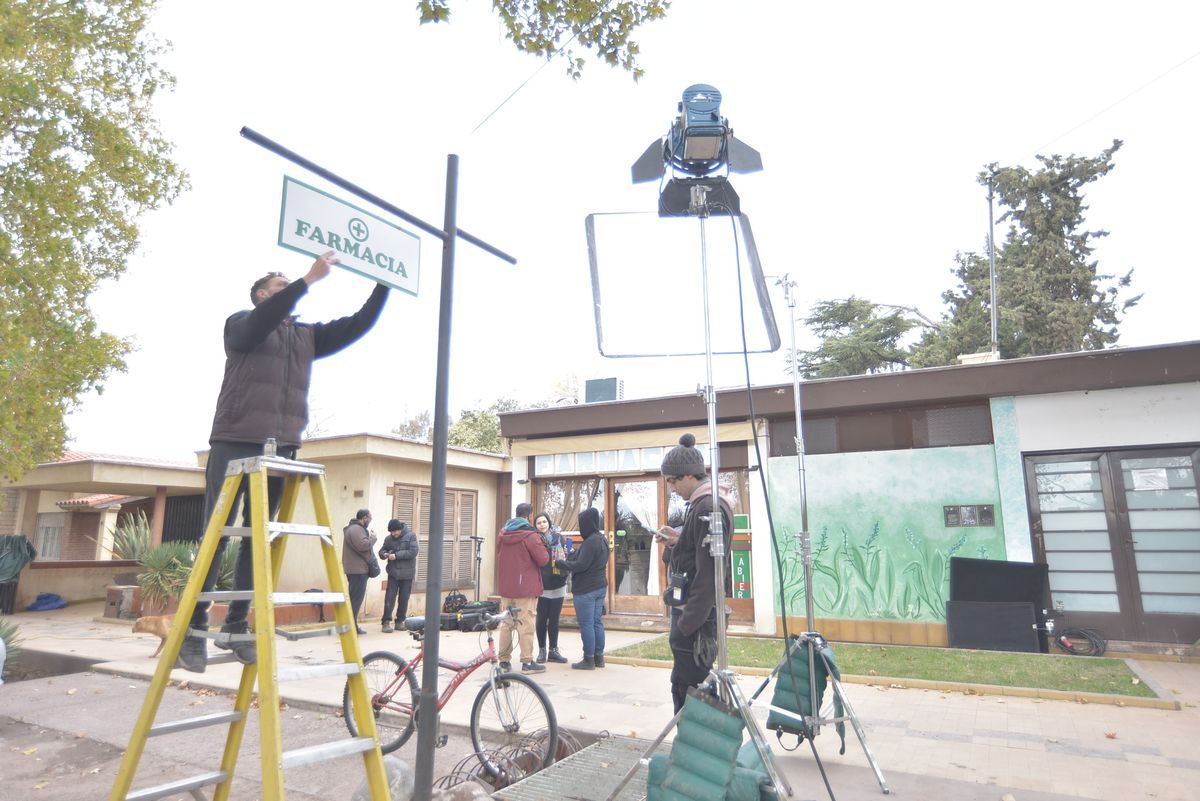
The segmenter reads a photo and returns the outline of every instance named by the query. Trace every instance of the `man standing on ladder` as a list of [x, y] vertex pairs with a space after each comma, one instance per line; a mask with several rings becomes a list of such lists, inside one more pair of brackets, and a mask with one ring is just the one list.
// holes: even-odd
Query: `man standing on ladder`
[[[240, 311], [227, 318], [224, 329], [225, 369], [210, 438], [210, 451], [206, 469], [205, 525], [213, 513], [230, 461], [262, 455], [269, 439], [275, 441], [279, 457], [295, 459], [308, 418], [308, 394], [313, 360], [336, 353], [359, 339], [373, 327], [387, 299], [388, 286], [378, 284], [358, 313], [326, 323], [309, 324], [297, 322], [292, 310], [311, 285], [326, 277], [339, 260], [331, 250], [315, 260], [305, 277], [289, 283], [282, 273], [273, 272], [255, 281], [250, 290], [254, 309]], [[204, 672], [207, 665], [206, 639], [188, 635], [182, 644], [176, 665], [192, 672]], [[247, 541], [240, 546], [235, 574], [235, 590], [253, 590], [252, 551]], [[245, 636], [249, 600], [232, 600], [221, 632]], [[244, 664], [256, 663], [255, 641], [248, 639], [216, 644], [231, 651]], [[227, 538], [221, 539], [203, 587], [204, 592], [213, 591]], [[250, 512], [244, 479], [225, 525], [233, 524], [238, 499], [243, 499], [243, 524], [250, 527]], [[271, 477], [268, 488], [271, 517], [278, 511], [283, 480]], [[209, 602], [197, 602], [190, 627], [207, 630]]]

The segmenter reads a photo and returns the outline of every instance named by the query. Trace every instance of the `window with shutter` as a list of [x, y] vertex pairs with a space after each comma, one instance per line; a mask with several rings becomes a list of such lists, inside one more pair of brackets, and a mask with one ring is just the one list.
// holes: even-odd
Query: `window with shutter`
[[[477, 495], [476, 491], [447, 489], [445, 501], [441, 580], [443, 591], [473, 587], [472, 561], [473, 557], [473, 544], [469, 537], [476, 535], [475, 522], [477, 518]], [[431, 488], [411, 485], [394, 484], [393, 516], [406, 523], [416, 532], [420, 546], [414, 583], [414, 591], [426, 592], [429, 560], [428, 536], [432, 495]]]

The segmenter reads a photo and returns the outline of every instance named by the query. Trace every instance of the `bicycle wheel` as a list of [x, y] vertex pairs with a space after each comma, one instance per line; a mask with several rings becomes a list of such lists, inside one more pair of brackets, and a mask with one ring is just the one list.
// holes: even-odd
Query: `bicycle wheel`
[[518, 673], [504, 673], [482, 687], [473, 704], [470, 720], [472, 744], [481, 763], [489, 775], [493, 777], [509, 769], [497, 761], [497, 752], [515, 746], [526, 746], [534, 750], [535, 765], [528, 772], [532, 773], [552, 763], [557, 748], [558, 730], [554, 709], [543, 689], [530, 678]]
[[[413, 733], [418, 702], [419, 686], [416, 674], [404, 659], [390, 652], [382, 651], [368, 654], [363, 661], [363, 675], [374, 716], [380, 745], [383, 753], [390, 753], [404, 744]], [[348, 680], [343, 692], [343, 709], [345, 722], [351, 735], [358, 736]]]

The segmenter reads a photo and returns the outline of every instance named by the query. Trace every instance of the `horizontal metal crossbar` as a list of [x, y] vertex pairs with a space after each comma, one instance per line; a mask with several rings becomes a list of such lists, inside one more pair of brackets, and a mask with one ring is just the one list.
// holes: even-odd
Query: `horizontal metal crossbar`
[[282, 765], [284, 769], [308, 765], [340, 757], [367, 752], [377, 747], [374, 738], [358, 737], [286, 751], [282, 755]]
[[188, 718], [156, 724], [149, 731], [148, 736], [156, 736], [170, 734], [182, 731], [233, 722], [242, 719], [242, 714], [235, 710], [214, 713]]
[[360, 670], [357, 663], [349, 662], [336, 664], [316, 665], [278, 669], [276, 676], [277, 681], [299, 680], [332, 676], [345, 676], [357, 674]]
[[256, 456], [229, 461], [225, 475], [227, 477], [236, 475], [257, 473], [264, 469], [268, 470], [268, 475], [324, 475], [325, 470], [323, 465], [269, 456]]
[[276, 634], [290, 641], [295, 641], [308, 638], [320, 636], [330, 636], [338, 634], [343, 634], [349, 631], [349, 626], [334, 626], [295, 632], [290, 632], [280, 629], [276, 629]]
[[220, 784], [226, 780], [227, 776], [226, 771], [218, 770], [151, 787], [129, 793], [126, 797], [126, 801], [149, 801], [183, 792], [187, 792], [198, 788]]
[[346, 597], [343, 593], [329, 592], [312, 593], [308, 592], [276, 592], [271, 594], [271, 602], [277, 605], [304, 604], [334, 604], [346, 602]]
[[268, 522], [267, 527], [269, 538], [272, 540], [282, 535], [294, 535], [328, 537], [332, 534], [328, 526], [287, 522]]
[[197, 599], [202, 601], [225, 602], [236, 600], [253, 600], [254, 594], [252, 590], [223, 590], [217, 591], [201, 592]]

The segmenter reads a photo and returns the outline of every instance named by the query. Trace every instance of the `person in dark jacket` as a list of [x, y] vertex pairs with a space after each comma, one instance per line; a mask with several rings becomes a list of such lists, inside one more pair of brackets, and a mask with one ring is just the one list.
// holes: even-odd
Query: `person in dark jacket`
[[572, 574], [573, 601], [582, 639], [584, 655], [582, 660], [572, 664], [572, 668], [589, 670], [604, 667], [605, 632], [602, 619], [607, 591], [607, 579], [606, 575], [609, 553], [608, 543], [600, 528], [600, 511], [590, 507], [579, 514], [578, 524], [583, 541], [573, 556], [560, 560], [556, 563], [560, 568]]
[[514, 632], [519, 640], [522, 672], [544, 672], [545, 666], [535, 661], [534, 646], [535, 617], [537, 600], [543, 590], [540, 568], [549, 562], [549, 554], [540, 536], [528, 519], [533, 510], [531, 504], [523, 502], [515, 508], [515, 517], [506, 522], [498, 537], [498, 581], [502, 609], [519, 608], [515, 624], [507, 620], [500, 634], [499, 660], [504, 671], [510, 669]]
[[[280, 273], [271, 273], [255, 281], [249, 292], [254, 308], [230, 315], [224, 325], [225, 370], [212, 427], [206, 473], [204, 519], [207, 526], [217, 503], [230, 461], [262, 455], [269, 439], [275, 439], [276, 455], [294, 460], [307, 422], [309, 385], [313, 361], [340, 351], [366, 334], [376, 322], [387, 298], [388, 287], [379, 283], [357, 314], [325, 323], [298, 323], [292, 314], [295, 305], [314, 283], [326, 277], [339, 261], [331, 250], [315, 260], [306, 275], [291, 283]], [[229, 606], [218, 647], [232, 650], [239, 661], [250, 665], [256, 661], [255, 643], [247, 631], [248, 600], [233, 600]], [[206, 639], [189, 633], [181, 647], [176, 665], [192, 672], [204, 672], [207, 665]], [[253, 590], [252, 549], [248, 540], [239, 550], [233, 587], [238, 590]], [[209, 601], [197, 602], [189, 628], [207, 634]], [[208, 592], [215, 587], [226, 539], [222, 538], [201, 591]], [[269, 507], [272, 518], [278, 509], [283, 480], [271, 477], [268, 482]], [[247, 482], [243, 480], [225, 525], [233, 524], [239, 500], [245, 499]], [[250, 526], [249, 502], [243, 503], [244, 526]]]
[[[569, 556], [572, 550], [571, 539], [562, 536], [561, 527], [553, 525], [548, 514], [543, 511], [535, 517], [533, 522], [549, 552], [550, 561], [541, 568], [543, 591], [537, 602], [536, 634], [538, 646], [537, 662], [567, 663], [568, 659], [562, 655], [558, 648], [560, 615], [565, 600], [567, 572], [560, 569], [555, 562]], [[549, 653], [547, 654], [547, 638], [549, 643]]]
[[382, 632], [387, 633], [394, 631], [391, 620], [394, 605], [396, 610], [396, 629], [400, 628], [403, 621], [407, 616], [407, 608], [416, 571], [416, 562], [419, 551], [419, 544], [415, 533], [404, 523], [397, 519], [391, 519], [387, 527], [389, 534], [384, 540], [379, 552], [379, 557], [383, 560], [386, 567], [387, 583], [382, 621]]
[[373, 549], [378, 537], [368, 529], [372, 518], [368, 509], [360, 509], [343, 531], [342, 567], [346, 575], [353, 617], [359, 635], [367, 633], [362, 627], [357, 625], [359, 611], [363, 602], [369, 582], [370, 562], [374, 559]]
[[[703, 455], [696, 447], [694, 435], [684, 434], [663, 459], [661, 470], [668, 484], [688, 504], [681, 531], [665, 525], [660, 531], [660, 539], [669, 549], [668, 587], [663, 600], [672, 608], [669, 644], [672, 651], [671, 693], [676, 714], [682, 707], [689, 688], [697, 686], [706, 679], [716, 658], [717, 601], [714, 574], [714, 560], [706, 541], [709, 536], [713, 502], [712, 486], [707, 476]], [[726, 559], [728, 557], [732, 534], [732, 514], [727, 502], [720, 499]], [[727, 595], [730, 575], [727, 565], [725, 594]]]

